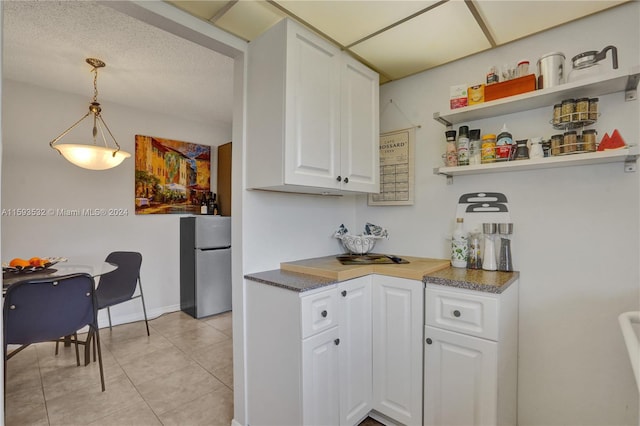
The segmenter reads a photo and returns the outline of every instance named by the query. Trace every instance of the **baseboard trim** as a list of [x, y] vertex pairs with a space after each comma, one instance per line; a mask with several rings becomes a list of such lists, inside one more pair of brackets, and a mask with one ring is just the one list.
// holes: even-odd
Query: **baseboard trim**
[[[140, 307], [140, 312], [124, 315], [113, 315], [112, 311], [112, 326], [136, 322], [144, 320], [144, 313], [142, 309], [142, 306], [138, 300]], [[148, 321], [154, 319], [164, 314], [180, 311], [180, 305], [176, 304], [147, 310]], [[100, 328], [105, 328], [109, 326], [108, 316], [105, 308], [99, 312], [98, 321]]]

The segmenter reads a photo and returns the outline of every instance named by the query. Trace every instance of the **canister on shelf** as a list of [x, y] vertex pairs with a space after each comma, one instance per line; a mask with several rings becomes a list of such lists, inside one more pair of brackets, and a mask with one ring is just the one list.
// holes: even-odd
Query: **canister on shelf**
[[589, 152], [596, 151], [596, 147], [597, 131], [594, 129], [587, 129], [582, 132], [583, 146], [583, 150]]
[[563, 153], [562, 147], [563, 143], [563, 135], [559, 134], [556, 134], [551, 136], [551, 143], [550, 152], [551, 156], [554, 156], [559, 155]]
[[542, 142], [543, 156], [546, 157], [550, 157], [551, 155], [551, 140], [543, 140]]
[[543, 158], [544, 156], [542, 141], [542, 137], [533, 137], [535, 138], [531, 138], [531, 141], [529, 153], [529, 157], [533, 159], [534, 158]]
[[447, 142], [446, 151], [446, 167], [454, 167], [458, 165], [458, 160], [456, 142], [456, 130], [447, 130], [445, 133]]
[[481, 138], [480, 140], [481, 130], [479, 129], [471, 129], [470, 132], [469, 162], [470, 165], [476, 165], [481, 164]]
[[481, 164], [490, 163], [494, 163], [496, 160], [496, 134], [486, 134], [482, 136], [481, 155]]
[[527, 146], [527, 140], [517, 140], [516, 143], [515, 160], [520, 160], [529, 159], [529, 150]]
[[580, 98], [576, 100], [576, 112], [575, 116], [577, 116], [577, 121], [585, 121], [589, 119], [589, 98]]
[[593, 98], [589, 99], [589, 120], [591, 120], [596, 121], [598, 117], [598, 104], [599, 98]]
[[564, 133], [563, 138], [563, 153], [572, 153], [576, 151], [578, 147], [577, 144], [577, 131], [569, 131]]
[[566, 99], [562, 101], [561, 108], [562, 109], [561, 122], [563, 123], [572, 121], [573, 117], [573, 113], [575, 112], [575, 99]]

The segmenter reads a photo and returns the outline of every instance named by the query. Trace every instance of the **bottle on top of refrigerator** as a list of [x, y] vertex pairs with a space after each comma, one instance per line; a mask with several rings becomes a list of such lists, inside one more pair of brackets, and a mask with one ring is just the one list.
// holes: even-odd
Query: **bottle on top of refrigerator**
[[463, 227], [463, 218], [456, 218], [456, 226], [453, 233], [452, 242], [451, 263], [453, 267], [465, 268], [467, 267], [468, 251], [468, 236]]
[[458, 162], [458, 166], [469, 165], [469, 130], [468, 126], [460, 126], [458, 133], [457, 148]]

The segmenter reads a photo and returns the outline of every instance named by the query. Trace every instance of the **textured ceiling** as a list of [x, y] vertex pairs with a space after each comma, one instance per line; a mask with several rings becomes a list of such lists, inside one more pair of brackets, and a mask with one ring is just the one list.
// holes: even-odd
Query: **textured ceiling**
[[[3, 77], [86, 96], [88, 102], [92, 94], [92, 74], [84, 58], [97, 56], [108, 64], [99, 74], [99, 102], [107, 101], [183, 117], [201, 122], [220, 121], [230, 123], [232, 118], [232, 59], [148, 25], [94, 1], [25, 1], [3, 0]], [[250, 41], [287, 15], [315, 30], [379, 72], [382, 83], [401, 78], [550, 28], [617, 5], [626, 1], [540, 0], [445, 0], [439, 1], [405, 0], [267, 0], [203, 1], [169, 1], [168, 2], [224, 30]]]
[[[85, 57], [101, 58], [107, 65], [98, 74], [99, 102], [113, 102], [156, 112], [179, 116], [198, 122], [209, 122], [213, 120], [231, 123], [233, 102], [232, 79], [233, 60], [203, 47], [185, 40], [92, 1], [3, 1], [4, 19], [2, 24], [3, 36], [3, 77], [75, 94], [86, 95], [88, 103], [93, 95], [93, 75]], [[108, 109], [104, 115], [108, 122]]]

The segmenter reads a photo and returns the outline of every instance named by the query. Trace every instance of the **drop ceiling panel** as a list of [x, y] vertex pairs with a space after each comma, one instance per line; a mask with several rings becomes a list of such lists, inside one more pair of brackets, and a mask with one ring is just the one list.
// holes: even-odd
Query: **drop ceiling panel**
[[215, 22], [217, 26], [238, 36], [247, 40], [252, 40], [258, 36], [286, 16], [284, 12], [264, 1], [238, 1], [222, 16]]
[[458, 59], [483, 50], [490, 48], [490, 44], [477, 24], [474, 18], [464, 2], [448, 2], [402, 24], [350, 48], [355, 53], [376, 66], [380, 70], [389, 75], [393, 80], [399, 78]]
[[583, 1], [579, 0], [569, 1], [485, 1], [476, 1], [474, 1], [483, 19], [487, 24], [495, 40], [498, 45], [506, 43], [565, 23], [615, 6], [625, 2], [612, 0], [602, 1]]
[[228, 1], [214, 1], [210, 0], [206, 1], [179, 1], [168, 1], [168, 3], [172, 4], [185, 11], [195, 16], [209, 21], [214, 16], [230, 2]]
[[277, 3], [298, 17], [332, 38], [343, 46], [347, 46], [367, 36], [407, 17], [438, 2], [436, 1], [392, 1], [388, 0], [376, 1], [353, 1], [281, 0]]

